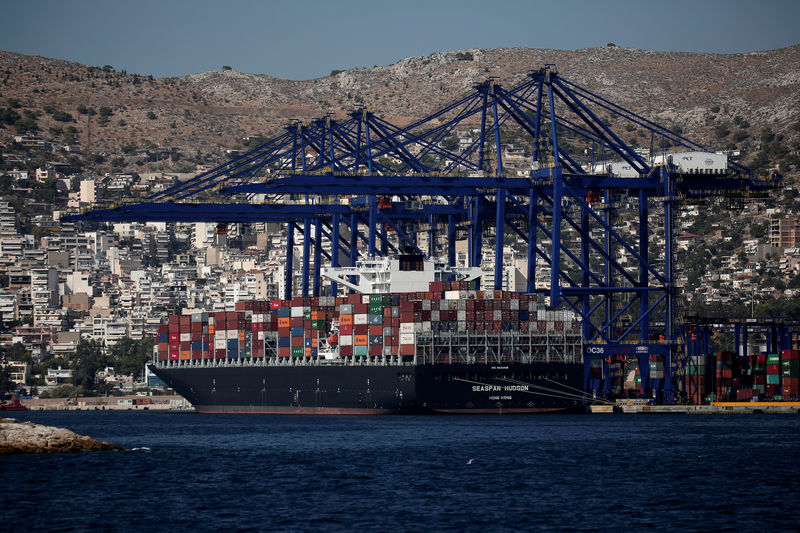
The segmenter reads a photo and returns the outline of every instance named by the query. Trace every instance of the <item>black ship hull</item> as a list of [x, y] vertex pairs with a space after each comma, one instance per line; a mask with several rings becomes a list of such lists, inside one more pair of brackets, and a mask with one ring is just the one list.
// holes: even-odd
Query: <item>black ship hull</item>
[[585, 403], [583, 396], [583, 366], [578, 364], [537, 362], [532, 363], [475, 364], [385, 365], [321, 365], [183, 366], [151, 365], [151, 370], [168, 385], [191, 402], [198, 413], [265, 414], [327, 414], [338, 415], [452, 413], [476, 414], [481, 413], [536, 413], [560, 411], [583, 411]]

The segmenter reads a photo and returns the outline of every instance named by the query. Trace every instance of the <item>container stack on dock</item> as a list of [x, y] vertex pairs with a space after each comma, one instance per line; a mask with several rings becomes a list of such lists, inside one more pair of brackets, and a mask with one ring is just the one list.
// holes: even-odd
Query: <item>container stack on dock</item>
[[314, 359], [320, 357], [319, 349], [330, 332], [335, 332], [339, 358], [357, 357], [372, 361], [394, 358], [408, 362], [422, 353], [424, 357], [448, 359], [441, 348], [461, 341], [501, 346], [505, 352], [497, 357], [514, 358], [519, 352], [517, 345], [526, 346], [529, 354], [535, 352], [540, 338], [543, 346], [558, 344], [569, 349], [572, 359], [580, 361], [580, 327], [571, 314], [561, 310], [548, 310], [536, 295], [511, 292], [470, 290], [466, 282], [432, 282], [429, 291], [393, 294], [352, 294], [345, 297], [299, 297], [288, 300], [238, 302], [235, 311], [206, 313], [169, 317], [169, 323], [159, 329], [156, 352], [158, 361], [183, 361], [215, 359], [305, 358]]
[[736, 385], [734, 375], [734, 363], [736, 359], [734, 352], [726, 352], [717, 352], [716, 363], [716, 397], [717, 401], [732, 401], [736, 399], [735, 395], [738, 388]]
[[792, 400], [800, 398], [800, 351], [796, 350], [782, 350], [781, 357], [782, 398], [788, 400]]
[[702, 404], [708, 393], [707, 382], [707, 368], [706, 363], [707, 359], [707, 355], [696, 355], [690, 357], [686, 371], [686, 388], [688, 397], [690, 402], [697, 405]]
[[780, 388], [781, 379], [780, 358], [780, 354], [767, 354], [766, 359], [766, 395], [769, 397], [775, 396]]
[[686, 365], [685, 391], [690, 402], [697, 405], [714, 401], [730, 401], [747, 402], [755, 400], [762, 401], [800, 401], [800, 350], [783, 350], [779, 353], [768, 353], [754, 354], [744, 357], [731, 352], [722, 351], [712, 355], [696, 355], [689, 358]]

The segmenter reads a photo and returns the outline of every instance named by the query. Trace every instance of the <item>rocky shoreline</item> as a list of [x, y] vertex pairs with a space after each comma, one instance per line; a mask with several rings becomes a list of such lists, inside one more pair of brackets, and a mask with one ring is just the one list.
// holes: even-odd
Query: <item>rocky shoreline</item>
[[31, 453], [77, 452], [82, 451], [125, 450], [121, 447], [107, 442], [101, 442], [91, 437], [80, 435], [66, 429], [47, 426], [6, 418], [0, 418], [0, 455]]

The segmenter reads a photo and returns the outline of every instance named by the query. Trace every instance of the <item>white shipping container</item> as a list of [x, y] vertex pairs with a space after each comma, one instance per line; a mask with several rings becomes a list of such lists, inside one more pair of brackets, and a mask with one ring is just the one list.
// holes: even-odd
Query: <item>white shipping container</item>
[[427, 333], [431, 332], [431, 321], [424, 321], [420, 324], [422, 324], [422, 332]]
[[539, 321], [543, 321], [547, 320], [547, 311], [544, 309], [538, 309], [537, 312], [537, 320]]
[[344, 346], [352, 346], [353, 344], [353, 336], [351, 335], [340, 335], [339, 338], [339, 345]]
[[422, 300], [422, 310], [426, 311], [431, 310], [431, 300], [424, 299], [426, 300]]
[[357, 325], [361, 325], [368, 324], [368, 314], [355, 314], [354, 316], [353, 323]]
[[362, 295], [362, 304], [369, 304], [370, 302], [370, 295]]
[[436, 322], [440, 321], [440, 311], [438, 310], [431, 310], [431, 320], [432, 322]]
[[502, 319], [502, 310], [496, 309], [494, 310], [493, 311], [493, 320], [496, 321], [501, 321]]
[[519, 310], [520, 308], [520, 303], [518, 299], [511, 299], [510, 302], [510, 310]]
[[412, 322], [402, 322], [404, 323], [400, 323], [400, 333], [413, 333], [414, 331], [414, 323]]
[[181, 333], [180, 336], [180, 342], [191, 342], [191, 333]]
[[466, 311], [464, 310], [458, 310], [457, 313], [457, 320], [460, 321], [466, 321]]
[[305, 312], [305, 307], [301, 306], [297, 306], [295, 307], [291, 307], [291, 317], [303, 317]]
[[215, 338], [214, 344], [214, 348], [217, 350], [222, 350], [226, 349], [226, 341], [225, 339]]
[[445, 300], [458, 300], [459, 298], [459, 291], [445, 291]]
[[340, 314], [345, 315], [352, 315], [353, 313], [353, 305], [351, 304], [342, 304], [339, 306], [339, 310]]
[[265, 340], [264, 339], [264, 331], [259, 330], [257, 333], [257, 339], [261, 341]]
[[402, 344], [408, 345], [411, 344], [415, 344], [415, 334], [413, 333], [402, 333], [400, 334], [399, 343]]

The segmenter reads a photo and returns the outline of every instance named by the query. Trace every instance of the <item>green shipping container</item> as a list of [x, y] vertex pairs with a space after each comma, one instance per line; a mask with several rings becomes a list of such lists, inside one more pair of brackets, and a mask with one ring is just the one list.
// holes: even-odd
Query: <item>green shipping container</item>
[[304, 320], [311, 320], [311, 311], [305, 311], [304, 314]]
[[382, 303], [370, 303], [368, 307], [368, 310], [369, 314], [376, 315], [380, 315], [382, 316], [384, 311], [384, 307]]
[[375, 304], [382, 304], [384, 295], [382, 294], [370, 294], [369, 297], [369, 303], [370, 305]]
[[292, 347], [291, 351], [291, 355], [294, 357], [302, 357], [304, 354], [304, 347], [302, 346], [298, 346], [296, 347]]
[[780, 364], [780, 356], [777, 354], [768, 354], [767, 357], [767, 364]]
[[690, 376], [696, 376], [705, 375], [705, 371], [704, 367], [690, 366], [689, 365], [686, 369], [686, 374]]
[[359, 356], [364, 356], [368, 355], [368, 348], [370, 348], [366, 345], [356, 345], [352, 348], [354, 348], [354, 355]]
[[315, 330], [321, 330], [325, 329], [325, 321], [323, 320], [315, 320], [311, 322], [311, 328]]

